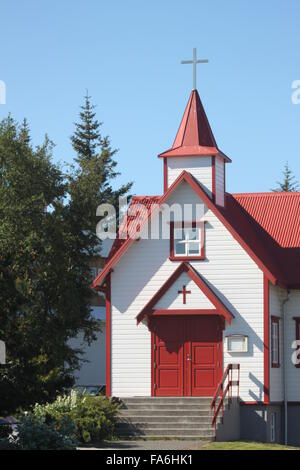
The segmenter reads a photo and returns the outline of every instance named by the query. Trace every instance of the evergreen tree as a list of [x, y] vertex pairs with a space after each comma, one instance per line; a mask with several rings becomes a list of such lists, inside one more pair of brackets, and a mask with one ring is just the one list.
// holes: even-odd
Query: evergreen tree
[[278, 186], [274, 189], [271, 190], [274, 192], [294, 192], [299, 190], [299, 185], [297, 181], [295, 180], [295, 176], [293, 175], [291, 170], [289, 167], [288, 162], [286, 162], [283, 172], [283, 178], [282, 182], [277, 182]]
[[90, 96], [86, 93], [84, 105], [80, 109], [79, 122], [75, 123], [75, 131], [71, 139], [73, 147], [76, 153], [76, 160], [78, 167], [73, 173], [70, 179], [70, 193], [71, 199], [70, 204], [71, 210], [75, 213], [78, 220], [84, 220], [86, 230], [89, 230], [91, 235], [91, 245], [97, 245], [96, 241], [92, 239], [95, 235], [97, 221], [96, 214], [97, 207], [102, 203], [109, 203], [113, 205], [118, 213], [118, 207], [119, 197], [127, 195], [133, 183], [124, 184], [118, 189], [113, 189], [111, 183], [119, 174], [116, 169], [117, 163], [114, 158], [116, 156], [117, 150], [111, 147], [109, 136], [102, 136], [100, 131], [101, 123], [96, 119], [95, 106], [91, 104]]
[[[91, 317], [90, 301], [91, 297], [89, 259], [85, 248], [89, 240], [85, 234], [84, 225], [74, 218], [70, 205], [64, 203], [68, 194], [68, 185], [60, 169], [51, 162], [52, 144], [47, 137], [44, 144], [34, 149], [31, 144], [28, 126], [25, 121], [20, 129], [10, 115], [0, 123], [0, 338], [6, 342], [7, 352], [7, 366], [0, 369], [0, 414], [13, 411], [18, 406], [28, 406], [32, 403], [51, 399], [64, 387], [72, 384], [72, 373], [79, 365], [81, 351], [70, 348], [69, 340], [82, 331], [89, 342], [94, 339], [99, 324]], [[49, 208], [45, 217], [45, 200]]]

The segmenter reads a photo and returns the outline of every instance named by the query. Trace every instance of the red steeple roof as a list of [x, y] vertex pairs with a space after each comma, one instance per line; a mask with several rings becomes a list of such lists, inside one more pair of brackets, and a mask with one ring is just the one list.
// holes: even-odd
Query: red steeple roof
[[231, 161], [228, 157], [221, 152], [218, 148], [208, 120], [197, 90], [193, 90], [191, 93], [181, 122], [175, 139], [172, 148], [160, 154], [159, 157], [195, 156], [204, 155], [220, 155], [227, 161]]

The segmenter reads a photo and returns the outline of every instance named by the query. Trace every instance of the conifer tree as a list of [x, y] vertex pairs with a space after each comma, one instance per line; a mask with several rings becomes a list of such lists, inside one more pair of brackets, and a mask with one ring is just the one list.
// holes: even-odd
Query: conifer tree
[[73, 148], [76, 153], [76, 161], [78, 165], [70, 180], [70, 192], [71, 200], [70, 204], [72, 209], [77, 215], [77, 217], [85, 221], [85, 228], [95, 235], [96, 224], [97, 226], [96, 208], [102, 203], [109, 203], [113, 205], [118, 213], [118, 205], [119, 197], [127, 195], [133, 183], [124, 184], [119, 189], [113, 189], [112, 182], [119, 174], [116, 168], [117, 164], [115, 157], [118, 150], [112, 149], [109, 137], [101, 135], [100, 129], [102, 124], [96, 119], [95, 106], [91, 104], [91, 99], [87, 92], [79, 116], [79, 122], [75, 123], [75, 131], [71, 139]]
[[277, 182], [277, 187], [271, 190], [274, 192], [294, 192], [299, 190], [299, 185], [294, 176], [290, 168], [289, 167], [288, 162], [286, 162], [283, 172], [283, 178], [282, 182]]
[[[0, 338], [6, 342], [7, 366], [0, 368], [0, 414], [12, 412], [19, 406], [27, 407], [36, 402], [50, 400], [64, 387], [72, 385], [74, 369], [78, 368], [81, 351], [72, 349], [68, 341], [82, 331], [88, 341], [94, 340], [98, 325], [91, 315], [90, 302], [91, 297], [89, 259], [84, 249], [87, 242], [82, 224], [75, 229], [70, 207], [64, 202], [68, 193], [68, 185], [61, 171], [51, 160], [52, 145], [47, 137], [42, 145], [32, 149], [28, 125], [25, 121], [21, 127], [10, 116], [0, 123]], [[45, 216], [44, 207], [45, 200], [51, 208]]]

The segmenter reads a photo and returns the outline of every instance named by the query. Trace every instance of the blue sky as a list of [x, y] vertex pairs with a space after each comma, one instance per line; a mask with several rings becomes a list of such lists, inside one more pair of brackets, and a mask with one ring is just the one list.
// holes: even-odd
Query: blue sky
[[102, 133], [110, 135], [113, 146], [119, 148], [118, 159], [121, 173], [118, 183], [134, 180], [133, 192], [137, 194], [161, 194], [163, 185], [162, 163], [156, 155], [171, 146], [192, 87], [192, 66], [180, 65], [180, 60], [192, 57], [192, 47], [197, 47], [199, 57], [209, 59], [211, 63], [198, 66], [198, 89], [219, 147], [233, 160], [227, 167], [227, 189], [232, 192], [268, 191], [280, 177], [286, 159], [300, 181], [300, 105], [293, 105], [291, 83], [300, 78], [300, 4], [299, 0], [171, 0], [105, 0], [24, 1], [2, 0], [0, 15], [0, 79], [6, 83], [7, 91], [6, 105], [0, 105], [0, 119], [10, 112], [20, 122], [26, 115], [31, 127], [33, 143], [40, 144], [46, 131], [56, 144], [54, 155], [56, 161], [72, 161], [74, 155], [69, 141], [86, 88], [97, 105], [98, 119], [103, 122]]

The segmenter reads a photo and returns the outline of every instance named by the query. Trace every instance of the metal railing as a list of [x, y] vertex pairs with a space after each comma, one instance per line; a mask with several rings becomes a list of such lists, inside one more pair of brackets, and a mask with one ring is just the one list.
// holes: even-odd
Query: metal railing
[[[222, 378], [219, 383], [217, 387], [214, 395], [211, 402], [211, 408], [214, 412], [211, 424], [215, 429], [216, 434], [216, 424], [217, 420], [220, 410], [222, 411], [222, 420], [224, 416], [224, 400], [228, 394], [228, 405], [230, 406], [232, 399], [232, 390], [233, 386], [237, 386], [237, 392], [236, 396], [238, 400], [239, 398], [240, 370], [240, 364], [228, 364], [225, 370]], [[233, 381], [233, 370], [237, 370], [237, 379]]]

